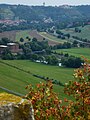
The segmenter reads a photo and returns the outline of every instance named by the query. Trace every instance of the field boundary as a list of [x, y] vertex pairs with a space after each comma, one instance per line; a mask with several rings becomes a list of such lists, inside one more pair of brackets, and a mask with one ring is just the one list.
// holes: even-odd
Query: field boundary
[[50, 41], [56, 42], [57, 43], [61, 43], [58, 41], [52, 40], [52, 39], [39, 33], [38, 34], [47, 39]]
[[5, 90], [5, 91], [18, 96], [23, 96], [25, 95], [17, 92], [15, 92], [13, 91], [8, 89], [1, 86], [0, 85], [0, 89]]
[[4, 62], [0, 60], [1, 63], [7, 65], [11, 67], [19, 70], [24, 72], [28, 74], [30, 74], [35, 77], [38, 78], [42, 79], [46, 81], [51, 80], [53, 84], [60, 85], [58, 86], [63, 86], [64, 87], [63, 83], [62, 83], [58, 80], [52, 79], [48, 77], [45, 77], [40, 75], [34, 74], [29, 71], [27, 71], [23, 69], [18, 67]]

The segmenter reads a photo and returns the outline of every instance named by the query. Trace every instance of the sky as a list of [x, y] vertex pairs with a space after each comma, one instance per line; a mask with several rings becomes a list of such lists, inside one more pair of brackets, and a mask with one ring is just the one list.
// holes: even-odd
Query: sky
[[42, 5], [45, 1], [45, 5], [48, 6], [48, 5], [55, 6], [56, 4], [56, 6], [68, 4], [69, 5], [88, 5], [86, 4], [90, 5], [90, 0], [0, 0], [0, 4], [4, 3], [7, 4], [18, 4], [31, 5]]

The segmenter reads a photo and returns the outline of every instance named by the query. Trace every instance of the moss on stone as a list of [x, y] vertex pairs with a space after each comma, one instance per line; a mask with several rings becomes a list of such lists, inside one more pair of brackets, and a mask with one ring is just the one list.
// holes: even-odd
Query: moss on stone
[[16, 103], [14, 104], [19, 103], [20, 103], [22, 99], [21, 97], [16, 96], [12, 94], [10, 94], [3, 92], [4, 93], [0, 93], [0, 105], [4, 105], [10, 103]]

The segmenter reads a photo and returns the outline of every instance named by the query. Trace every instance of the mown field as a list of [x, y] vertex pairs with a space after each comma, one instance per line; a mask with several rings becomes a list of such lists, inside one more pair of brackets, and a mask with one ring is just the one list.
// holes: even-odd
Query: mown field
[[24, 72], [17, 69], [11, 67], [7, 65], [0, 63], [0, 86], [6, 88], [15, 92], [22, 93], [20, 94], [25, 94], [26, 93], [25, 88], [25, 86], [29, 84], [30, 83], [32, 83], [34, 85], [40, 81], [38, 78], [35, 78], [29, 74], [25, 73]]
[[76, 32], [75, 33], [75, 28], [69, 28], [61, 30], [63, 33], [70, 33], [71, 36], [77, 36], [77, 37], [86, 39], [90, 40], [90, 25], [87, 25], [83, 27], [79, 26], [81, 27], [77, 27], [82, 31], [80, 33]]
[[[8, 89], [21, 94], [25, 94], [26, 93], [25, 86], [29, 84], [31, 84], [35, 87], [36, 84], [41, 82], [45, 82], [44, 80], [37, 78], [28, 73], [26, 73], [22, 71], [7, 65], [2, 63], [0, 63], [0, 86], [1, 86]], [[62, 83], [64, 84], [65, 83], [69, 81], [69, 80], [73, 80], [73, 69], [61, 68], [57, 66], [51, 66], [38, 63], [34, 63], [28, 60], [24, 61], [26, 60], [15, 60], [9, 61], [7, 60], [3, 62], [10, 64], [11, 65], [13, 65], [23, 69], [24, 70], [29, 71], [31, 73], [37, 74], [43, 76], [48, 77], [52, 79], [52, 78], [58, 80]], [[65, 95], [63, 91], [64, 87], [63, 86], [55, 85], [54, 86], [54, 91], [58, 93], [60, 98], [69, 97]]]
[[54, 50], [58, 53], [62, 53], [60, 52], [67, 53], [70, 55], [76, 56], [79, 57], [83, 56], [89, 59], [90, 59], [90, 48], [72, 48], [70, 49], [62, 49]]
[[68, 40], [63, 40], [56, 37], [45, 32], [40, 32], [41, 35], [47, 39], [49, 39], [51, 41], [55, 41], [59, 43], [63, 43], [67, 41]]

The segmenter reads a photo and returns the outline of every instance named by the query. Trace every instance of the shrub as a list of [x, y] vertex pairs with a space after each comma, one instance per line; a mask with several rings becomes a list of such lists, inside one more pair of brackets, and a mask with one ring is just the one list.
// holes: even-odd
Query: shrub
[[75, 81], [70, 81], [68, 82], [70, 83], [66, 84], [65, 89], [65, 93], [69, 95], [73, 95], [74, 96], [76, 101], [72, 103], [70, 113], [71, 117], [73, 117], [77, 119], [78, 118], [80, 118], [80, 120], [88, 120], [90, 116], [90, 66], [88, 62], [90, 62], [86, 59], [85, 58], [85, 62], [83, 66], [83, 67], [76, 70], [75, 69], [75, 73], [74, 76], [76, 81], [74, 82]]
[[85, 60], [85, 64], [84, 62], [83, 67], [76, 70], [74, 76], [76, 81], [69, 81], [69, 83], [66, 83], [65, 86], [64, 92], [68, 95], [70, 96], [71, 94], [75, 99], [75, 101], [65, 99], [63, 100], [69, 104], [66, 106], [64, 106], [60, 103], [62, 103], [62, 100], [60, 100], [55, 92], [53, 92], [53, 85], [51, 81], [47, 81], [46, 83], [42, 83], [38, 84], [36, 88], [33, 88], [32, 85], [29, 85], [25, 88], [29, 89], [29, 93], [24, 97], [27, 98], [32, 104], [34, 109], [35, 119], [38, 120], [89, 120], [90, 118], [90, 67], [89, 62], [86, 58]]

